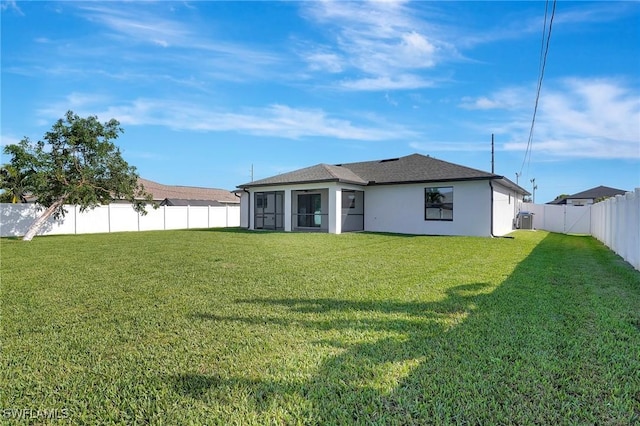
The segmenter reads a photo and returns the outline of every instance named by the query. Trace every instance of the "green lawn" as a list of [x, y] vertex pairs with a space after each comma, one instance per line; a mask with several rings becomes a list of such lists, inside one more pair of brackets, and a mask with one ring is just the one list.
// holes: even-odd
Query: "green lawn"
[[424, 237], [372, 234], [292, 234], [230, 230], [191, 230], [114, 234], [38, 237], [30, 243], [7, 239], [1, 240], [2, 318], [2, 366], [0, 374], [0, 407], [4, 422], [23, 424], [25, 414], [31, 423], [55, 422], [45, 416], [54, 412], [60, 423], [85, 424], [506, 424], [631, 424], [640, 422], [640, 274], [593, 238], [521, 231], [512, 239]]

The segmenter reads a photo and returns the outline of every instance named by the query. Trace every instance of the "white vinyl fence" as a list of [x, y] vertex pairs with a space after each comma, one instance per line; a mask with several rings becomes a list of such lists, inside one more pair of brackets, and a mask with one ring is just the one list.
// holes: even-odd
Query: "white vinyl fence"
[[552, 232], [570, 234], [591, 234], [591, 215], [589, 206], [555, 205], [523, 203], [522, 210], [533, 213], [533, 224], [535, 229], [546, 230]]
[[[240, 227], [240, 206], [162, 206], [157, 209], [147, 206], [147, 215], [140, 215], [134, 211], [130, 204], [110, 204], [80, 213], [78, 206], [70, 205], [64, 206], [67, 212], [64, 218], [57, 220], [50, 218], [37, 234], [39, 235], [101, 233], [129, 231], [163, 230], [176, 229], [205, 228]], [[0, 237], [23, 236], [34, 219], [42, 213], [35, 204], [0, 204]]]
[[628, 192], [624, 195], [613, 197], [591, 206], [591, 234], [640, 271], [640, 188], [636, 188], [634, 192]]
[[528, 203], [523, 204], [522, 211], [534, 212], [533, 221], [534, 228], [555, 232], [569, 234], [586, 234], [591, 235], [600, 241], [632, 265], [635, 269], [640, 270], [640, 188], [636, 188], [634, 192], [628, 192], [624, 195], [619, 195], [595, 204], [586, 206], [556, 205], [540, 205]]

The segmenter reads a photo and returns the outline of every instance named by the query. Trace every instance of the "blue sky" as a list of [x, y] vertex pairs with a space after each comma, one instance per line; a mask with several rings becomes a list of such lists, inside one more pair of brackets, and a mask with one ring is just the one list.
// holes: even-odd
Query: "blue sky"
[[97, 115], [102, 121], [117, 118], [126, 132], [115, 141], [142, 177], [163, 183], [233, 189], [250, 180], [252, 165], [256, 179], [320, 163], [332, 164], [398, 157], [416, 152], [482, 170], [491, 171], [490, 136], [495, 133], [495, 172], [516, 181], [531, 192], [531, 179], [536, 178], [536, 202], [548, 202], [560, 193], [574, 193], [600, 185], [630, 190], [640, 185], [640, 2], [557, 2], [530, 153], [526, 156], [540, 67], [545, 8], [548, 28], [552, 2], [486, 2], [316, 1], [290, 2], [48, 1], [26, 2], [4, 0], [2, 4], [2, 79], [1, 144], [16, 143], [25, 136], [37, 141], [69, 109], [82, 116]]

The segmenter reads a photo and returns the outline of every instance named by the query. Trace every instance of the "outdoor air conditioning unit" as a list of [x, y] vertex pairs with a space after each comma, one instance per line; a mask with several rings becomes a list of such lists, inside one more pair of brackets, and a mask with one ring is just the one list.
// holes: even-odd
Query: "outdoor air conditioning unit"
[[518, 229], [526, 229], [530, 230], [534, 229], [533, 222], [533, 218], [534, 214], [530, 212], [519, 212], [517, 216], [516, 227]]

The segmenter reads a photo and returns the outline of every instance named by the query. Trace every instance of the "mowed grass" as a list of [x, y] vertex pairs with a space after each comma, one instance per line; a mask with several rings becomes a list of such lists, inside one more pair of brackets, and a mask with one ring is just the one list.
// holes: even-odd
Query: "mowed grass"
[[[2, 366], [0, 376], [0, 407], [6, 423], [24, 424], [12, 410], [32, 410], [30, 423], [113, 424], [390, 424], [631, 424], [640, 422], [640, 274], [593, 238], [521, 231], [512, 239], [429, 237], [370, 234], [292, 234], [230, 230], [193, 230], [114, 234], [38, 237], [31, 242], [1, 240], [2, 318]], [[38, 415], [36, 409], [64, 414], [57, 420]]]

